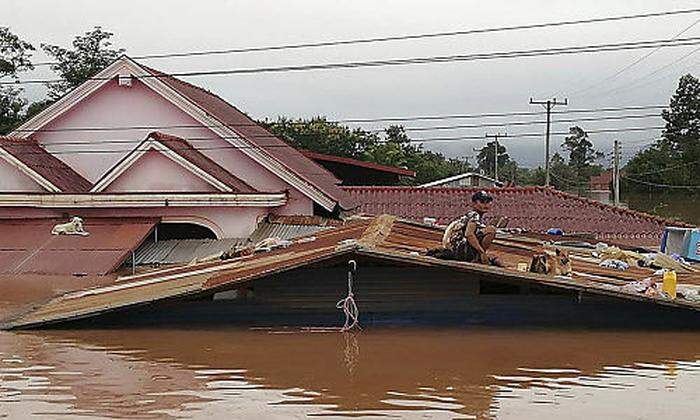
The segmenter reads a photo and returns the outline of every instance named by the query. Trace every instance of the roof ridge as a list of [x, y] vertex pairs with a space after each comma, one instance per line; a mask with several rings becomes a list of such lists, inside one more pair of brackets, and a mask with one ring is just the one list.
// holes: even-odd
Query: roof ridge
[[[187, 147], [186, 151], [190, 152], [205, 160], [208, 165], [212, 165], [214, 169], [222, 172], [218, 174], [210, 170], [213, 168], [203, 168], [195, 162], [190, 162], [198, 167], [221, 182], [244, 192], [254, 192], [258, 190], [254, 188], [251, 185], [222, 166], [196, 148], [184, 138], [170, 134], [157, 131], [152, 131], [145, 139], [152, 138], [159, 142], [163, 143], [168, 148], [179, 154], [178, 151], [169, 146], [167, 142], [177, 141]], [[231, 183], [231, 179], [222, 179], [221, 173], [228, 174], [235, 182]]]

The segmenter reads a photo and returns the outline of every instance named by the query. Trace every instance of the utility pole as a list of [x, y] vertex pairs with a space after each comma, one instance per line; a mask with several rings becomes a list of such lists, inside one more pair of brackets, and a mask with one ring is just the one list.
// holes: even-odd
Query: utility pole
[[499, 182], [498, 171], [498, 167], [499, 147], [499, 143], [498, 141], [499, 137], [507, 137], [507, 133], [501, 134], [502, 133], [497, 133], [493, 135], [486, 134], [485, 136], [487, 139], [492, 138], [495, 140], [494, 161], [494, 179]]
[[614, 142], [614, 148], [613, 171], [613, 182], [614, 196], [613, 200], [614, 206], [619, 207], [620, 203], [620, 144], [619, 140], [615, 139]]
[[529, 104], [534, 105], [543, 105], [547, 113], [546, 127], [545, 148], [545, 186], [550, 186], [550, 135], [551, 115], [551, 111], [555, 106], [560, 105], [564, 106], [568, 105], [568, 99], [565, 98], [563, 102], [559, 102], [556, 98], [550, 100], [542, 101], [534, 101], [531, 97]]

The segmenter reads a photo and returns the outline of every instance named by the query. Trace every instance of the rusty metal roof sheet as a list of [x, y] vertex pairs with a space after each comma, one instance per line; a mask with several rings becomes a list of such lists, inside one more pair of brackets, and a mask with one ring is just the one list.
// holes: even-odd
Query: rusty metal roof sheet
[[84, 228], [90, 236], [51, 235], [52, 226], [58, 223], [64, 223], [65, 219], [40, 219], [0, 220], [0, 274], [21, 274], [30, 273], [71, 275], [76, 274], [104, 275], [113, 271], [120, 266], [149, 234], [157, 223], [158, 219], [136, 218], [93, 218], [84, 220]]

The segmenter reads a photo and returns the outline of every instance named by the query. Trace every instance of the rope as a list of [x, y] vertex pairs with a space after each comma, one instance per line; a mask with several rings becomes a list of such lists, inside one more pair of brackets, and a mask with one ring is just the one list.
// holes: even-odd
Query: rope
[[345, 322], [340, 331], [343, 332], [347, 332], [356, 327], [359, 328], [359, 311], [354, 299], [354, 295], [352, 290], [353, 284], [353, 275], [356, 271], [357, 265], [356, 261], [350, 259], [349, 263], [348, 278], [348, 292], [347, 296], [336, 303], [336, 308], [343, 310], [345, 317]]

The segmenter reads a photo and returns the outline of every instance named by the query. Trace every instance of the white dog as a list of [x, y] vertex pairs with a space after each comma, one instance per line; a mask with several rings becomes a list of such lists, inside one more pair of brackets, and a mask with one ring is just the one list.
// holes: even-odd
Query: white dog
[[83, 220], [79, 217], [75, 216], [77, 217], [73, 217], [69, 223], [62, 224], [58, 224], [54, 226], [51, 232], [52, 235], [75, 235], [86, 236], [90, 234], [84, 230], [83, 225]]

